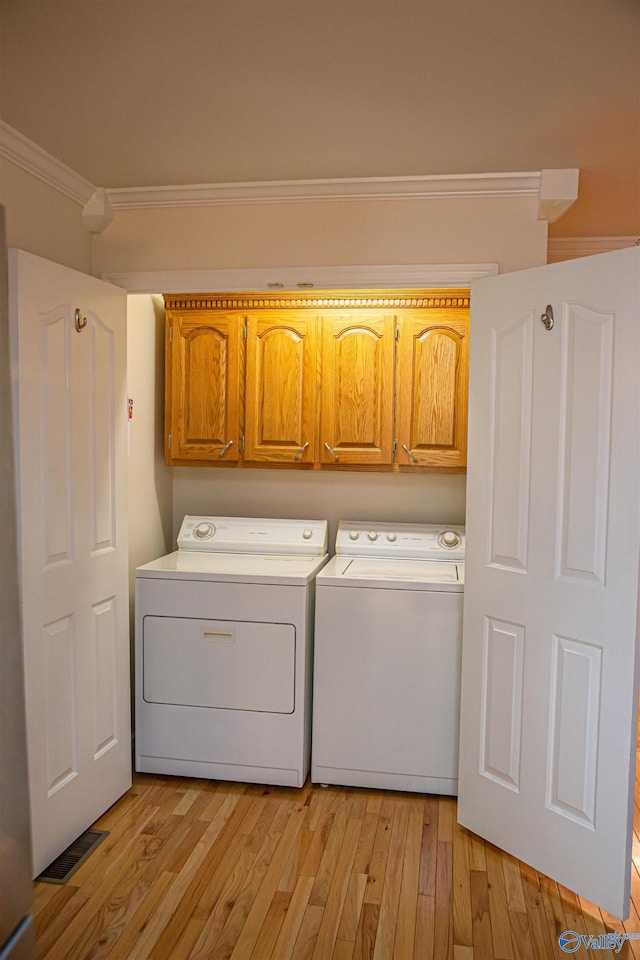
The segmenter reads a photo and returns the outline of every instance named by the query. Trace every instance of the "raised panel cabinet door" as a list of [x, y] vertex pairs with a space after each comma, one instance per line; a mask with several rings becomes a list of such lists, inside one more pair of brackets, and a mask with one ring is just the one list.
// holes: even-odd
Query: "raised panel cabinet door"
[[317, 350], [317, 317], [289, 311], [263, 311], [247, 318], [247, 339], [245, 461], [286, 463], [293, 466], [313, 463], [315, 450], [317, 377], [316, 372]]
[[356, 311], [335, 316], [327, 315], [322, 316], [323, 336], [321, 398], [320, 463], [325, 464], [388, 465], [393, 464], [394, 353], [395, 316], [375, 312]]
[[397, 418], [398, 462], [403, 465], [458, 469], [466, 466], [468, 373], [468, 310], [443, 311], [437, 319], [423, 313], [402, 318], [398, 343], [397, 392]]
[[196, 461], [237, 462], [240, 456], [240, 382], [241, 374], [242, 320], [235, 314], [218, 315], [205, 311], [183, 313], [167, 311], [168, 332], [167, 379], [170, 387], [167, 422], [167, 462]]

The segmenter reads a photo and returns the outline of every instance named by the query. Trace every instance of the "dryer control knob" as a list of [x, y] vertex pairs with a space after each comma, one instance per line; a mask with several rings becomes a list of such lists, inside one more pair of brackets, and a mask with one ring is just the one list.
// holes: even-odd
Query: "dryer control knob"
[[378, 533], [374, 531], [372, 531], [368, 533], [368, 539], [371, 541], [376, 541], [378, 538]]
[[395, 542], [397, 539], [397, 535], [393, 532], [389, 532], [387, 535], [387, 540], [391, 542]]
[[460, 536], [456, 532], [452, 531], [445, 531], [440, 538], [440, 542], [445, 546], [450, 547], [454, 547], [459, 545], [461, 541]]
[[349, 534], [349, 538], [354, 541], [358, 539], [359, 537], [359, 532], [355, 530], [351, 530]]
[[194, 535], [199, 539], [206, 539], [210, 537], [214, 534], [215, 530], [214, 526], [211, 523], [205, 522], [197, 525], [194, 529]]
[[311, 539], [312, 535], [313, 535], [311, 530], [307, 529], [306, 528], [303, 532], [303, 538], [307, 540]]

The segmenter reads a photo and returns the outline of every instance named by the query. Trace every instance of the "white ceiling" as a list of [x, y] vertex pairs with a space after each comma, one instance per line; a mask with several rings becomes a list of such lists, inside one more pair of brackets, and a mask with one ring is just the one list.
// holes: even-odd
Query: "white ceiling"
[[0, 118], [98, 186], [116, 187], [270, 180], [474, 173], [580, 167], [581, 201], [567, 215], [566, 233], [593, 235], [640, 233], [640, 4], [633, 0], [253, 0], [0, 0]]

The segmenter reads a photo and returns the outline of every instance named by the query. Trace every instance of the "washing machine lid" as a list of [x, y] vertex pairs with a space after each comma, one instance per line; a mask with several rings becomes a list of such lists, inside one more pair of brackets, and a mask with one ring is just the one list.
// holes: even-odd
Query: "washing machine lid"
[[278, 556], [282, 555], [319, 557], [327, 554], [328, 525], [326, 520], [227, 517], [221, 516], [198, 516], [186, 515], [183, 520], [177, 539], [178, 549], [192, 552]]
[[139, 578], [162, 579], [193, 581], [231, 582], [285, 585], [307, 585], [328, 560], [328, 556], [290, 556], [211, 553], [181, 549], [138, 567], [135, 574]]
[[442, 592], [461, 592], [464, 587], [464, 563], [460, 561], [445, 561], [336, 556], [319, 572], [317, 579], [317, 587], [330, 586], [384, 589], [430, 590]]

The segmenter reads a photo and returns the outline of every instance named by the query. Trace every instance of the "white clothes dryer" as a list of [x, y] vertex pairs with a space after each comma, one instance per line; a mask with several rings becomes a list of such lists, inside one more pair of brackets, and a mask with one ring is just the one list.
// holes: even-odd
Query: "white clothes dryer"
[[465, 535], [463, 527], [353, 522], [340, 522], [336, 540], [336, 555], [317, 576], [314, 670], [313, 734], [311, 779], [315, 782], [453, 795], [457, 793], [460, 675]]
[[327, 521], [260, 519], [186, 516], [178, 537], [178, 550], [136, 569], [136, 619], [135, 634], [136, 690], [135, 754], [137, 771], [302, 787], [309, 772], [310, 750], [312, 650], [316, 574], [327, 560]]

